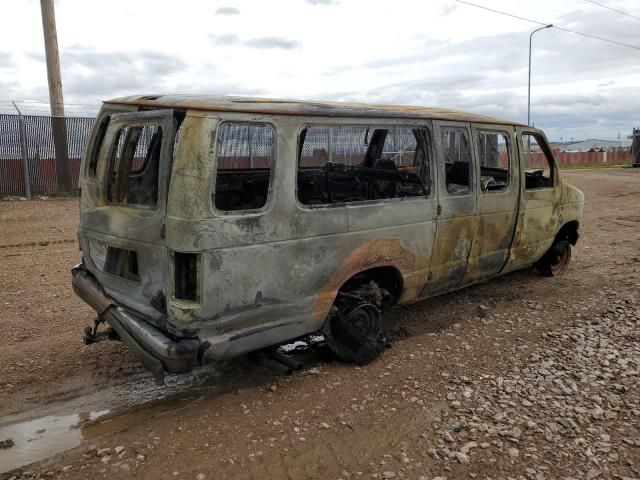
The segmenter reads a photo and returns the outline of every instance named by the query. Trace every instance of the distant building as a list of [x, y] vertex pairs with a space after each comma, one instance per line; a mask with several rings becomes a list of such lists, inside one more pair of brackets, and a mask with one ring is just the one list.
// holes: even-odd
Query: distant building
[[588, 139], [588, 140], [573, 142], [555, 142], [552, 148], [567, 152], [577, 152], [600, 151], [609, 151], [626, 150], [630, 149], [632, 143], [630, 139], [624, 139], [612, 141], [613, 140], [608, 140]]

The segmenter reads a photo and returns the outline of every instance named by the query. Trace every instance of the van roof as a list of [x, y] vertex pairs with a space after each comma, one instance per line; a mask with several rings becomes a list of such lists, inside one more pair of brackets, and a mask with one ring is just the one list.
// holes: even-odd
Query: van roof
[[344, 102], [314, 101], [227, 96], [193, 95], [173, 95], [142, 95], [122, 97], [104, 102], [108, 104], [121, 104], [134, 105], [150, 108], [173, 108], [225, 112], [331, 117], [375, 117], [443, 120], [525, 126], [524, 124], [488, 116], [451, 109], [401, 105], [387, 105]]

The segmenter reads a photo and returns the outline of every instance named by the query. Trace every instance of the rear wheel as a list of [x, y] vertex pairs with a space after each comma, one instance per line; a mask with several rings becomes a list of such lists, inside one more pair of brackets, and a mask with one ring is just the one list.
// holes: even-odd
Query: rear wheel
[[556, 242], [535, 265], [537, 270], [544, 275], [549, 276], [558, 276], [563, 274], [567, 269], [570, 262], [572, 250], [569, 242], [565, 240]]
[[340, 294], [330, 313], [323, 327], [325, 340], [330, 349], [343, 361], [365, 364], [370, 363], [382, 353], [386, 347], [386, 342], [382, 334], [381, 313], [377, 306], [348, 294]]

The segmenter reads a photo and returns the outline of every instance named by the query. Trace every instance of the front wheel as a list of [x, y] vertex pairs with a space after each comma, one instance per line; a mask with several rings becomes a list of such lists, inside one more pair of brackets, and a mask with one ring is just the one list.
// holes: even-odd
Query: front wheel
[[555, 243], [535, 265], [536, 269], [542, 274], [546, 276], [558, 276], [563, 274], [567, 269], [571, 259], [572, 250], [571, 245], [568, 241], [560, 241]]

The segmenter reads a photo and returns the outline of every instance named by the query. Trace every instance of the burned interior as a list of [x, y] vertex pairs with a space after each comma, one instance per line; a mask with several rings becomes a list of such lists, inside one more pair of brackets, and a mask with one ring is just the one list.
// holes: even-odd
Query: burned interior
[[525, 150], [525, 189], [532, 190], [544, 188], [549, 188], [553, 186], [553, 177], [554, 173], [553, 162], [549, 159], [553, 157], [540, 136], [535, 134], [524, 133], [522, 136], [522, 143]]
[[358, 201], [423, 196], [429, 194], [428, 165], [426, 141], [427, 133], [424, 129], [389, 127], [309, 127], [302, 130], [299, 141], [297, 185], [298, 200], [305, 205], [324, 205]]
[[507, 189], [509, 182], [510, 172], [509, 137], [506, 132], [484, 131], [480, 131], [477, 136], [479, 164], [480, 166], [480, 185], [482, 191], [491, 192], [503, 191]]
[[471, 171], [472, 157], [471, 146], [466, 129], [458, 127], [448, 127], [441, 129], [441, 138], [445, 168], [445, 176], [447, 191], [450, 195], [464, 195], [470, 193], [471, 189], [472, 169]]

